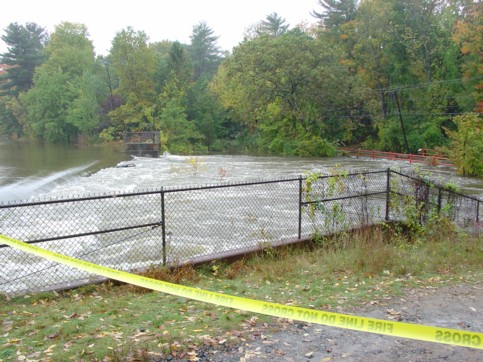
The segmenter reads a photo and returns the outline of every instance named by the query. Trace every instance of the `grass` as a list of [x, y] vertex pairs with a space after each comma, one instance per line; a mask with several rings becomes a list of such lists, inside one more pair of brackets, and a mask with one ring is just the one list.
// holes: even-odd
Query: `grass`
[[[482, 279], [482, 261], [483, 244], [480, 236], [470, 236], [459, 233], [441, 221], [408, 242], [405, 235], [396, 228], [377, 228], [357, 233], [345, 233], [332, 238], [322, 239], [300, 248], [268, 248], [256, 255], [230, 264], [221, 262], [209, 264], [197, 269], [187, 266], [177, 270], [153, 269], [146, 271], [147, 276], [204, 289], [251, 298], [326, 310], [350, 310], [365, 303], [383, 303], [388, 297], [400, 295], [407, 288], [444, 285], [450, 283], [472, 283]], [[0, 360], [105, 361], [155, 360], [168, 356], [195, 357], [197, 349], [203, 346], [219, 346], [237, 343], [247, 333], [259, 325], [276, 325], [275, 318], [203, 303], [113, 282], [66, 291], [43, 293], [12, 298], [1, 297]]]

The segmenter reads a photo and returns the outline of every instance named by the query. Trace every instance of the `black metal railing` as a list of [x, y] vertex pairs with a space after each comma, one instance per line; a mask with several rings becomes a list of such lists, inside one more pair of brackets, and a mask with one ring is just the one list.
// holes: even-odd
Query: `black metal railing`
[[[408, 207], [414, 208], [417, 222], [424, 224], [434, 214], [441, 214], [451, 219], [460, 227], [478, 229], [480, 225], [479, 200], [414, 176], [389, 170], [383, 171], [326, 175], [314, 175], [296, 178], [181, 188], [164, 188], [128, 193], [120, 193], [75, 198], [13, 203], [0, 205], [0, 233], [61, 253], [102, 265], [130, 271], [142, 270], [154, 265], [170, 265], [226, 255], [310, 238], [315, 234], [329, 234], [389, 221], [406, 220]], [[0, 292], [14, 294], [73, 286], [94, 281], [96, 276], [0, 245]]]
[[135, 144], [144, 143], [150, 143], [159, 144], [160, 142], [160, 132], [158, 131], [153, 131], [133, 132], [129, 132], [125, 131], [124, 133], [123, 131], [123, 142], [126, 143], [137, 143]]

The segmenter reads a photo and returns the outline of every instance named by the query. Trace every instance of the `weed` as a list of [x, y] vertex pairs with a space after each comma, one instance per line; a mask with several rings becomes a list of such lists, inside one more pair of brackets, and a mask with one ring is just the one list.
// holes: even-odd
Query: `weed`
[[221, 182], [225, 180], [228, 175], [228, 171], [225, 168], [221, 167], [218, 170], [218, 181]]
[[348, 229], [348, 222], [343, 202], [331, 199], [336, 196], [343, 194], [347, 189], [346, 181], [347, 181], [348, 172], [340, 168], [340, 165], [336, 165], [334, 170], [330, 173], [329, 178], [318, 173], [310, 173], [306, 175], [303, 190], [304, 197], [307, 204], [305, 209], [310, 221], [314, 234], [319, 236], [343, 231]]
[[224, 271], [223, 276], [228, 279], [233, 279], [236, 277], [240, 276], [240, 274], [245, 273], [248, 269], [248, 268], [244, 259], [242, 259], [236, 261], [227, 267]]
[[[160, 280], [177, 284], [184, 282], [195, 282], [199, 280], [198, 272], [194, 269], [192, 265], [186, 265], [182, 266], [178, 268], [172, 268], [153, 266], [144, 271], [138, 274], [150, 278]], [[148, 293], [152, 292], [152, 290], [141, 287], [129, 284], [123, 284], [123, 288], [132, 293]]]
[[192, 176], [196, 176], [205, 171], [206, 169], [206, 165], [204, 159], [205, 158], [194, 156], [189, 156], [185, 161], [183, 166], [175, 167], [171, 167], [171, 172], [176, 173], [183, 174], [187, 174]]

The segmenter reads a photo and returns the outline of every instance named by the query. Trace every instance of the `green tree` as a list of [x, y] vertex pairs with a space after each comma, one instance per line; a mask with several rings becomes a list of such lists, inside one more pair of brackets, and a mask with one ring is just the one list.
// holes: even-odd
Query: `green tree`
[[289, 27], [289, 24], [287, 24], [285, 19], [281, 17], [275, 12], [274, 12], [266, 16], [266, 19], [261, 21], [258, 25], [256, 31], [258, 35], [264, 34], [275, 37], [286, 33]]
[[177, 79], [178, 87], [182, 87], [186, 91], [187, 91], [193, 76], [194, 71], [193, 66], [187, 47], [180, 43], [176, 41], [173, 42], [169, 51], [169, 56], [167, 65], [166, 78], [167, 79], [174, 77]]
[[160, 130], [165, 143], [163, 146], [172, 153], [191, 153], [195, 151], [200, 151], [203, 136], [198, 132], [196, 123], [188, 116], [189, 108], [189, 100], [188, 94], [190, 93], [193, 70], [187, 47], [177, 41], [170, 44], [169, 50], [165, 56], [158, 70], [158, 74], [161, 75], [160, 92], [152, 109], [151, 118], [155, 129]]
[[385, 120], [389, 111], [390, 94], [386, 91], [392, 84], [392, 79], [390, 75], [391, 69], [393, 65], [390, 53], [390, 45], [392, 41], [390, 36], [391, 20], [389, 14], [391, 14], [391, 2], [382, 0], [375, 0], [373, 1], [366, 1], [361, 4], [358, 9], [357, 17], [354, 22], [354, 33], [355, 41], [354, 54], [357, 64], [357, 70], [359, 75], [368, 87], [372, 89], [380, 107], [372, 110], [374, 112], [377, 110], [383, 120]]
[[43, 49], [47, 34], [44, 29], [33, 23], [28, 23], [24, 26], [17, 23], [12, 23], [5, 29], [5, 33], [1, 38], [7, 45], [8, 51], [0, 55], [0, 63], [6, 64], [5, 74], [0, 75], [0, 132], [9, 135], [13, 135], [18, 138], [22, 136], [22, 117], [25, 112], [21, 108], [18, 98], [19, 93], [26, 91], [32, 86], [33, 75], [36, 67], [40, 65], [44, 59]]
[[27, 124], [24, 126], [27, 133], [33, 138], [53, 143], [69, 143], [76, 135], [76, 131], [74, 127], [66, 122], [68, 107], [73, 101], [73, 97], [69, 92], [67, 85], [71, 80], [69, 76], [60, 72], [49, 71], [41, 66], [36, 72], [34, 79], [34, 86], [27, 92], [20, 95], [20, 99], [27, 111]]
[[347, 67], [339, 62], [340, 55], [321, 39], [315, 39], [297, 28], [277, 37], [262, 35], [252, 40], [244, 42], [235, 49], [231, 58], [226, 61], [220, 69], [211, 86], [225, 107], [231, 110], [233, 116], [245, 125], [249, 134], [254, 135], [257, 146], [263, 151], [288, 154], [311, 155], [325, 155], [333, 153], [334, 147], [331, 143], [339, 141], [350, 128], [346, 126], [351, 120], [342, 116], [357, 102], [357, 92], [347, 98], [352, 89], [357, 89], [360, 85], [351, 77]]
[[20, 92], [28, 90], [32, 85], [33, 75], [36, 68], [43, 62], [44, 58], [43, 50], [47, 35], [45, 29], [34, 23], [28, 23], [24, 26], [17, 23], [12, 23], [5, 29], [5, 33], [1, 38], [6, 44], [9, 50], [5, 53], [1, 54], [0, 62], [9, 66], [6, 70], [5, 74], [0, 76], [0, 88], [3, 95], [10, 95], [17, 96]]
[[357, 8], [357, 0], [317, 0], [317, 4], [323, 8], [323, 12], [312, 11], [312, 15], [320, 20], [323, 25], [327, 30], [334, 31], [338, 29], [342, 25], [355, 19]]
[[[187, 112], [188, 118], [195, 124], [197, 129], [203, 136], [203, 144], [210, 150], [221, 151], [220, 141], [229, 135], [223, 125], [224, 121], [224, 113], [221, 105], [209, 89], [209, 81], [205, 78], [200, 78], [189, 90], [187, 96]], [[216, 142], [220, 140], [217, 147]]]
[[457, 130], [453, 131], [446, 129], [446, 131], [451, 140], [451, 156], [458, 168], [458, 171], [464, 175], [475, 176], [483, 176], [483, 160], [481, 156], [483, 153], [483, 120], [481, 116], [475, 113], [468, 113], [470, 114], [461, 115], [454, 118], [453, 121], [457, 126]]
[[190, 36], [191, 42], [189, 50], [194, 70], [194, 80], [196, 80], [203, 76], [209, 79], [214, 75], [221, 61], [220, 50], [216, 43], [219, 37], [214, 35], [214, 32], [205, 22], [201, 22], [193, 27], [192, 35]]
[[374, 101], [373, 107], [368, 109], [378, 128], [378, 139], [371, 145], [386, 150], [415, 152], [420, 148], [432, 148], [446, 144], [448, 140], [443, 130], [443, 126], [449, 126], [453, 115], [472, 110], [467, 101], [468, 94], [459, 78], [461, 74], [458, 68], [459, 56], [457, 48], [451, 39], [453, 27], [458, 15], [458, 6], [449, 1], [437, 0], [369, 0], [360, 2], [355, 19], [350, 25], [352, 32], [348, 35], [354, 45], [353, 52], [355, 69], [365, 84], [372, 89]]
[[[19, 116], [24, 113], [22, 108], [19, 102], [17, 97], [9, 96], [2, 96], [0, 99], [0, 133], [6, 135], [16, 138], [20, 138], [22, 136], [23, 132], [21, 120]], [[17, 111], [20, 110], [20, 115]]]
[[122, 98], [124, 103], [109, 113], [109, 116], [115, 125], [108, 133], [119, 132], [126, 130], [142, 130], [146, 128], [152, 128], [152, 120], [150, 115], [157, 96], [156, 85], [154, 81], [156, 72], [156, 56], [154, 50], [148, 46], [148, 37], [143, 31], [136, 31], [129, 26], [128, 28], [118, 32], [112, 42], [112, 46], [108, 59], [113, 76], [118, 80], [118, 87], [113, 90], [114, 95]]
[[470, 1], [459, 7], [462, 13], [454, 25], [454, 31], [451, 37], [458, 47], [461, 60], [459, 64], [465, 82], [469, 87], [473, 87], [473, 96], [474, 112], [483, 113], [483, 79], [481, 76], [483, 73], [483, 2], [479, 1], [473, 2]]
[[[156, 92], [157, 94], [161, 93], [164, 85], [168, 78], [171, 71], [171, 55], [170, 55], [174, 42], [166, 40], [160, 42], [156, 42], [150, 45], [153, 50], [155, 54], [156, 60], [156, 64], [154, 77], [156, 88]], [[181, 46], [180, 42], [175, 42], [177, 43]], [[192, 75], [189, 75], [190, 80]]]
[[196, 129], [195, 124], [187, 119], [186, 108], [180, 99], [170, 98], [164, 104], [159, 117], [159, 122], [161, 131], [164, 137], [163, 138], [167, 140], [166, 145], [167, 150], [174, 153], [190, 154], [195, 151], [199, 152], [202, 136]]
[[25, 127], [29, 134], [35, 138], [55, 143], [67, 143], [75, 140], [77, 136], [83, 133], [91, 134], [96, 130], [99, 120], [98, 110], [101, 99], [98, 95], [101, 91], [96, 78], [98, 75], [92, 42], [88, 38], [87, 28], [82, 24], [64, 22], [57, 26], [45, 48], [47, 59], [36, 71], [34, 77], [34, 84], [31, 89], [20, 95], [20, 99], [27, 112]]

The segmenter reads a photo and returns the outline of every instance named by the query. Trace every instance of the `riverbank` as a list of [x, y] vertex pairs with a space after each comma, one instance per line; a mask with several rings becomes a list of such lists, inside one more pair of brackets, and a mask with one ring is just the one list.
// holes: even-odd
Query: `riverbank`
[[[407, 361], [421, 352], [423, 356], [458, 360], [458, 356], [481, 357], [479, 350], [398, 339], [282, 320], [166, 295], [126, 285], [107, 283], [68, 291], [44, 293], [10, 299], [2, 298], [0, 346], [0, 359], [6, 361], [24, 359], [61, 361], [69, 359], [107, 361], [219, 361], [262, 360], [266, 357], [276, 360], [309, 360], [314, 357], [359, 361], [370, 355], [372, 360], [384, 357]], [[269, 249], [248, 259], [240, 260], [232, 264], [214, 263], [199, 269], [187, 267], [174, 271], [151, 269], [146, 276], [223, 293], [323, 310], [354, 313], [388, 319], [478, 331], [482, 331], [483, 323], [481, 317], [482, 237], [463, 235], [441, 222], [408, 243], [402, 233], [377, 228], [354, 237], [343, 234], [334, 239], [321, 240], [310, 248], [298, 249]], [[465, 296], [467, 304], [454, 302]], [[445, 294], [463, 292], [462, 296]]]

